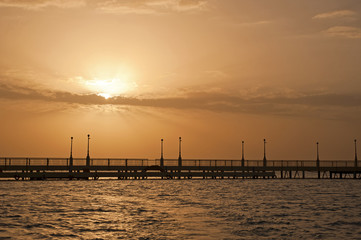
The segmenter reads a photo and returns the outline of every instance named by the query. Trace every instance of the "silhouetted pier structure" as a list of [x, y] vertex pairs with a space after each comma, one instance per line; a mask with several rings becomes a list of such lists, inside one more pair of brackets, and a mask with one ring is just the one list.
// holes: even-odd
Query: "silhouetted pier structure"
[[58, 179], [86, 179], [113, 178], [121, 180], [126, 179], [145, 179], [149, 178], [170, 179], [187, 179], [198, 178], [202, 179], [249, 178], [287, 178], [291, 179], [300, 178], [322, 178], [339, 179], [348, 178], [361, 179], [361, 168], [358, 164], [357, 153], [357, 143], [356, 139], [354, 140], [355, 150], [355, 157], [353, 161], [345, 160], [320, 161], [319, 152], [319, 142], [316, 143], [317, 149], [316, 160], [268, 160], [266, 157], [266, 139], [263, 140], [263, 160], [246, 160], [244, 154], [244, 141], [242, 141], [242, 158], [238, 160], [206, 159], [183, 159], [181, 149], [182, 140], [179, 136], [179, 154], [178, 159], [165, 159], [163, 149], [164, 142], [161, 138], [161, 153], [159, 159], [104, 158], [90, 158], [90, 136], [88, 133], [87, 138], [87, 153], [86, 158], [73, 158], [72, 152], [73, 148], [73, 137], [71, 137], [70, 154], [70, 158], [0, 158], [0, 179], [33, 180]]
[[122, 159], [54, 158], [0, 158], [0, 179], [32, 180], [51, 179], [92, 179], [105, 178], [128, 179], [145, 179], [149, 178], [172, 179], [190, 179], [194, 178], [207, 179], [221, 179], [230, 178], [234, 179], [245, 178], [337, 178], [361, 178], [361, 167], [358, 167], [357, 161], [338, 160], [330, 161], [300, 160], [267, 160], [267, 166], [264, 166], [264, 160], [218, 160], [196, 159], [182, 159], [180, 166], [179, 159], [163, 159], [163, 166], [161, 166], [161, 159], [149, 160], [151, 159]]

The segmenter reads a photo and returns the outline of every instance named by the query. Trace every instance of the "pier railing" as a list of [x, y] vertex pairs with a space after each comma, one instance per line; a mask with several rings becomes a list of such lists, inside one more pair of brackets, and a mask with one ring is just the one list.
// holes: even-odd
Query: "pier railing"
[[[70, 166], [70, 158], [0, 158], [0, 165], [5, 167], [10, 166]], [[151, 159], [129, 158], [95, 158], [90, 160], [90, 166], [147, 166], [160, 165], [160, 159]], [[182, 159], [182, 166], [197, 167], [242, 167], [242, 160], [230, 160], [208, 159]], [[316, 160], [267, 160], [267, 167], [317, 167]], [[351, 160], [321, 160], [319, 167], [354, 167], [355, 162]], [[263, 167], [263, 160], [244, 160], [244, 167]], [[73, 166], [86, 166], [86, 158], [73, 158]], [[178, 166], [178, 159], [164, 159], [164, 166]]]

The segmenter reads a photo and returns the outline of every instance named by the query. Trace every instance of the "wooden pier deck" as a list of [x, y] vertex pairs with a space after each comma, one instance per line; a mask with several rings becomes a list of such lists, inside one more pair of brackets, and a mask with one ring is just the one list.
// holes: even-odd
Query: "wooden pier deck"
[[111, 178], [122, 180], [129, 179], [200, 179], [228, 179], [251, 178], [286, 178], [291, 179], [314, 178], [342, 179], [349, 178], [361, 179], [361, 167], [358, 167], [357, 161], [337, 160], [339, 161], [291, 160], [268, 160], [265, 162], [262, 160], [234, 160], [182, 159], [180, 163], [178, 159], [166, 159], [162, 160], [158, 159], [153, 160], [147, 159], [89, 159], [91, 160], [76, 158], [72, 159], [68, 158], [0, 158], [0, 179], [33, 180], [60, 179], [88, 179]]

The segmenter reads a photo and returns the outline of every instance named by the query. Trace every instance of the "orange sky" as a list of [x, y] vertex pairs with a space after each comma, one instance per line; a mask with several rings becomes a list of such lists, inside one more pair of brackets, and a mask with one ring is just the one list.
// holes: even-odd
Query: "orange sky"
[[165, 138], [165, 158], [177, 158], [177, 137], [183, 136], [183, 158], [213, 158], [240, 159], [242, 139], [246, 141], [246, 159], [262, 159], [263, 137], [268, 140], [267, 151], [269, 159], [315, 159], [316, 140], [320, 142], [320, 154], [322, 159], [353, 159], [353, 138], [361, 139], [361, 4], [359, 0], [322, 0], [318, 1], [258, 0], [147, 0], [132, 1], [90, 0], [0, 0], [0, 156], [27, 156], [68, 157], [70, 137], [74, 136], [74, 157], [86, 157], [86, 134], [91, 134], [91, 157], [136, 157], [159, 158], [160, 139]]

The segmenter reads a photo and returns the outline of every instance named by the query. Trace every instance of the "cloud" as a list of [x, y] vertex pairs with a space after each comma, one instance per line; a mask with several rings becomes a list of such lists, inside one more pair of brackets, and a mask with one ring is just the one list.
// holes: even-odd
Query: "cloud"
[[272, 23], [272, 21], [266, 20], [261, 20], [263, 21], [246, 22], [239, 23], [236, 25], [245, 27], [260, 26], [267, 25]]
[[240, 27], [245, 28], [262, 27], [266, 27], [276, 22], [274, 21], [276, 20], [257, 19], [241, 19], [238, 17], [222, 17], [218, 16], [213, 18], [217, 20], [218, 24], [219, 23], [226, 26], [234, 27], [238, 28]]
[[0, 7], [10, 7], [21, 8], [31, 10], [38, 10], [43, 8], [53, 6], [51, 7], [67, 8], [71, 8], [85, 6], [85, 0], [0, 0]]
[[140, 14], [152, 14], [163, 13], [169, 11], [176, 11], [180, 12], [191, 11], [206, 10], [207, 0], [0, 0], [0, 7], [9, 7], [20, 8], [30, 10], [39, 10], [48, 7], [69, 8], [84, 7], [86, 6], [95, 9], [104, 13], [112, 13], [129, 14], [133, 13]]
[[356, 15], [356, 12], [349, 10], [337, 10], [339, 11], [335, 11], [323, 13], [318, 14], [313, 17], [313, 19], [332, 19], [336, 18], [351, 17]]
[[105, 0], [102, 1], [92, 1], [92, 2], [96, 9], [106, 13], [123, 14], [129, 14], [133, 13], [138, 14], [155, 14], [164, 13], [170, 11], [175, 11], [180, 12], [206, 10], [207, 0], [125, 0], [121, 1]]
[[208, 71], [204, 71], [204, 73], [207, 77], [217, 79], [222, 79], [229, 78], [229, 75], [226, 73], [220, 70], [206, 70]]
[[346, 26], [334, 26], [322, 32], [325, 34], [332, 37], [340, 37], [352, 39], [361, 39], [361, 28]]
[[48, 103], [62, 103], [81, 106], [98, 106], [103, 105], [121, 107], [126, 107], [130, 106], [174, 109], [183, 110], [187, 109], [200, 110], [205, 110], [217, 112], [241, 113], [266, 115], [301, 116], [312, 116], [319, 117], [319, 115], [327, 113], [333, 117], [339, 113], [339, 118], [344, 120], [346, 111], [351, 116], [361, 118], [361, 96], [357, 95], [337, 94], [306, 94], [294, 96], [280, 95], [273, 97], [261, 96], [255, 97], [243, 96], [217, 91], [183, 91], [184, 95], [182, 96], [155, 98], [125, 97], [117, 97], [106, 99], [95, 94], [77, 94], [59, 91], [51, 91], [37, 90], [26, 87], [21, 87], [4, 84], [0, 84], [0, 98], [10, 101], [24, 101], [28, 102], [29, 100], [42, 101]]
[[188, 10], [196, 10], [205, 9], [207, 2], [206, 0], [181, 0], [178, 2], [177, 9], [181, 11]]

